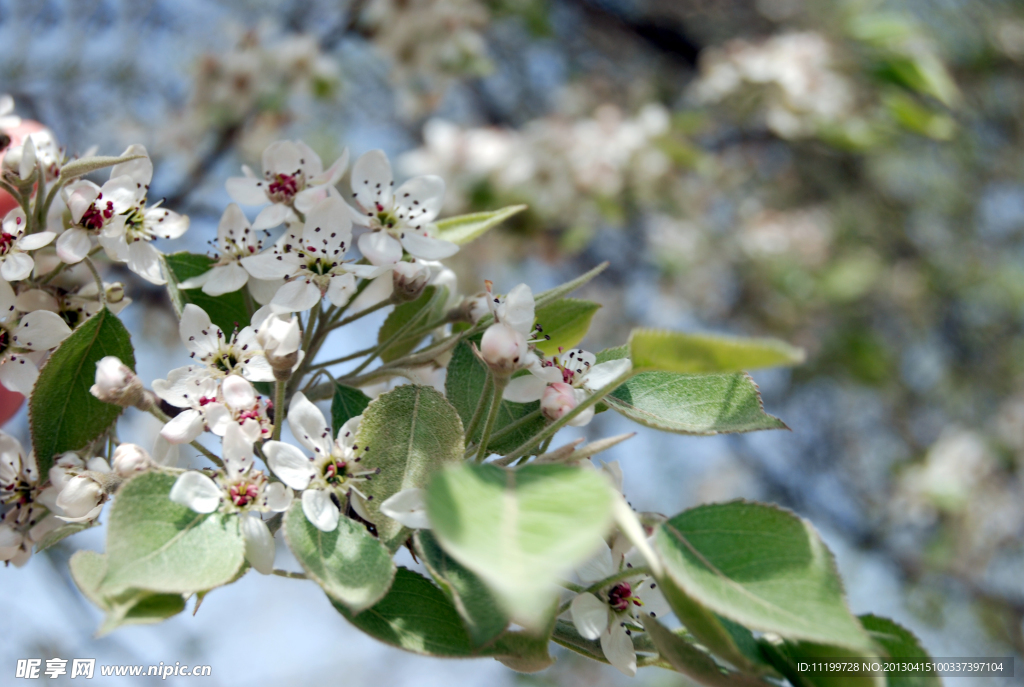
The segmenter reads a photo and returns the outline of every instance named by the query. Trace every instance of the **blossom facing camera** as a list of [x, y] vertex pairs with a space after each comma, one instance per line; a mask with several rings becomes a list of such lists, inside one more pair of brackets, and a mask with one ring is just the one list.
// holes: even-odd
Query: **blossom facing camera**
[[96, 372], [95, 383], [90, 389], [90, 393], [101, 401], [125, 407], [145, 405], [146, 394], [142, 383], [130, 368], [122, 363], [120, 359], [114, 356], [106, 356], [96, 363]]
[[112, 458], [112, 467], [119, 476], [127, 478], [139, 472], [143, 472], [153, 466], [154, 462], [147, 451], [138, 445], [129, 443], [122, 443], [114, 452]]

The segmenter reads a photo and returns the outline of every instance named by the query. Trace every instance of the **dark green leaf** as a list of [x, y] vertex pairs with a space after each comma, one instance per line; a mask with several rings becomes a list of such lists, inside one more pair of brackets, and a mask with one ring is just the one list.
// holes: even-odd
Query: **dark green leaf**
[[135, 360], [129, 334], [115, 314], [104, 308], [82, 324], [58, 347], [41, 370], [29, 403], [29, 411], [32, 439], [41, 475], [47, 475], [54, 456], [67, 451], [80, 449], [106, 431], [123, 411], [121, 407], [100, 401], [88, 391], [95, 381], [96, 363], [105, 356], [117, 356], [127, 367], [134, 368]]
[[[917, 637], [907, 629], [889, 619], [873, 615], [863, 615], [858, 618], [873, 641], [880, 647], [885, 658], [931, 660], [929, 653], [922, 647]], [[942, 682], [937, 674], [916, 676], [892, 672], [887, 675], [887, 687], [941, 687]]]
[[251, 317], [241, 290], [214, 297], [206, 294], [199, 288], [184, 290], [178, 287], [179, 283], [208, 271], [215, 260], [205, 255], [180, 252], [164, 256], [168, 274], [167, 287], [175, 310], [179, 317], [186, 304], [192, 303], [206, 311], [212, 322], [228, 335], [237, 327], [242, 328], [249, 325]]
[[[378, 332], [378, 344], [382, 344], [390, 339], [406, 326], [411, 327], [405, 332], [407, 334], [443, 317], [447, 291], [446, 287], [439, 287], [428, 285], [418, 299], [398, 305], [388, 316]], [[428, 335], [424, 334], [410, 338], [402, 337], [383, 351], [380, 355], [382, 362], [391, 362], [411, 352]]]
[[756, 678], [737, 673], [728, 673], [722, 670], [704, 650], [699, 649], [679, 635], [668, 630], [659, 622], [646, 614], [640, 614], [641, 622], [660, 654], [675, 670], [692, 679], [699, 684], [711, 687], [766, 687], [766, 683]]
[[371, 400], [367, 395], [360, 390], [340, 384], [336, 384], [331, 407], [333, 428], [335, 439], [341, 427], [350, 419], [363, 413]]

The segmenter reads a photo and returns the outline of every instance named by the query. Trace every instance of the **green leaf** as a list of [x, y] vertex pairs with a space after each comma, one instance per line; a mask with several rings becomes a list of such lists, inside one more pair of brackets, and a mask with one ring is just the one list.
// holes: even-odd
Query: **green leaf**
[[535, 314], [535, 322], [543, 327], [543, 334], [551, 338], [537, 343], [537, 348], [547, 355], [558, 354], [559, 348], [568, 349], [575, 347], [584, 337], [589, 329], [591, 321], [601, 305], [587, 300], [563, 298], [536, 309]]
[[29, 402], [29, 413], [32, 439], [41, 475], [47, 475], [54, 455], [81, 448], [108, 430], [122, 412], [121, 407], [98, 400], [88, 391], [95, 381], [96, 364], [103, 356], [117, 356], [127, 367], [134, 368], [135, 360], [129, 333], [115, 315], [104, 308], [79, 326], [55, 351], [41, 370]]
[[168, 495], [175, 481], [172, 475], [150, 472], [133, 477], [121, 487], [110, 511], [107, 536], [108, 569], [100, 587], [100, 593], [110, 596], [131, 588], [161, 592], [192, 593], [213, 588], [231, 582], [243, 563], [244, 546], [237, 515], [201, 514], [169, 500]]
[[100, 523], [96, 520], [91, 521], [67, 523], [53, 530], [44, 536], [41, 541], [36, 544], [35, 552], [39, 553], [55, 545], [67, 537], [82, 531], [96, 526]]
[[526, 209], [527, 205], [513, 205], [496, 211], [475, 213], [452, 217], [436, 222], [436, 226], [438, 230], [438, 238], [461, 245], [471, 242], [492, 228]]
[[[457, 410], [464, 426], [468, 426], [479, 404], [490, 402], [490, 394], [485, 399], [483, 393], [488, 374], [487, 369], [471, 350], [470, 342], [479, 343], [480, 337], [474, 337], [468, 341], [461, 341], [455, 348], [448, 366], [446, 382], [446, 396]], [[514, 449], [543, 429], [546, 420], [539, 414], [540, 401], [524, 404], [503, 400], [499, 409], [489, 447], [491, 452], [505, 453]], [[479, 441], [483, 428], [483, 421], [478, 424], [473, 437], [467, 437], [467, 441]]]
[[641, 613], [640, 618], [645, 630], [657, 648], [660, 656], [678, 672], [690, 678], [699, 684], [711, 687], [766, 687], [766, 683], [756, 678], [737, 673], [726, 673], [718, 666], [710, 655], [699, 649], [679, 635], [670, 631], [659, 622], [645, 613]]
[[427, 511], [435, 535], [447, 553], [479, 576], [488, 584], [512, 619], [529, 630], [541, 628], [557, 591], [554, 586], [560, 575], [566, 574], [595, 552], [610, 523], [612, 499], [609, 484], [598, 472], [560, 465], [530, 465], [514, 470], [488, 465], [462, 464], [438, 473], [430, 483], [427, 493]]
[[[390, 339], [404, 327], [412, 326], [408, 333], [443, 317], [447, 291], [446, 287], [427, 286], [418, 299], [398, 305], [388, 316], [378, 332], [378, 344], [382, 344]], [[427, 334], [416, 337], [400, 339], [385, 349], [380, 355], [381, 360], [386, 363], [397, 359], [413, 351]]]
[[800, 662], [812, 662], [823, 659], [849, 660], [860, 664], [865, 661], [872, 662], [880, 660], [873, 651], [856, 650], [802, 641], [782, 641], [773, 637], [762, 637], [759, 641], [763, 654], [794, 687], [886, 687], [887, 683], [884, 674], [823, 672], [818, 673], [797, 669]]
[[407, 529], [379, 512], [379, 504], [400, 490], [424, 487], [432, 474], [448, 464], [462, 461], [464, 449], [462, 424], [456, 411], [443, 395], [428, 386], [405, 385], [381, 395], [366, 408], [358, 431], [356, 445], [368, 448], [361, 461], [364, 469], [380, 468], [381, 472], [369, 481], [359, 485], [360, 490], [373, 499], [366, 503], [381, 540], [393, 551], [402, 545], [410, 534]]
[[236, 326], [243, 328], [250, 323], [251, 318], [242, 290], [216, 296], [208, 296], [200, 289], [180, 289], [178, 284], [208, 271], [215, 260], [205, 255], [179, 252], [165, 256], [168, 278], [167, 288], [176, 313], [179, 319], [186, 304], [192, 303], [206, 311], [212, 321], [226, 334], [230, 334]]
[[[922, 647], [919, 640], [913, 633], [890, 619], [873, 615], [858, 616], [864, 628], [886, 658], [931, 660], [929, 653]], [[888, 687], [941, 687], [942, 681], [936, 673], [918, 676], [889, 672], [887, 676]]]
[[737, 501], [724, 504], [705, 505], [685, 511], [659, 526], [656, 531], [656, 546], [664, 561], [667, 575], [688, 595], [711, 610], [753, 630], [776, 633], [785, 638], [830, 644], [854, 650], [871, 650], [871, 643], [857, 620], [850, 614], [832, 556], [809, 524], [791, 513], [773, 506]]
[[287, 513], [284, 521], [286, 538], [290, 548], [309, 577], [319, 584], [331, 598], [357, 613], [379, 601], [388, 590], [395, 575], [395, 567], [387, 548], [362, 525], [344, 516], [340, 518], [337, 528], [330, 532], [323, 532], [310, 523], [304, 514], [301, 503], [296, 500]]
[[350, 419], [363, 413], [371, 400], [365, 393], [358, 389], [340, 384], [336, 384], [331, 407], [333, 430], [335, 439], [342, 425]]
[[129, 155], [127, 156], [93, 156], [75, 159], [68, 162], [60, 169], [60, 178], [67, 180], [85, 175], [97, 170], [145, 157], [144, 155]]
[[186, 599], [182, 594], [157, 594], [135, 589], [130, 589], [116, 596], [104, 596], [97, 590], [107, 570], [107, 558], [105, 554], [87, 550], [79, 550], [70, 558], [69, 567], [72, 577], [83, 594], [98, 607], [105, 612], [106, 616], [98, 632], [102, 636], [122, 625], [156, 623], [183, 611]]
[[635, 370], [656, 370], [683, 373], [734, 372], [759, 368], [800, 364], [804, 359], [804, 351], [778, 340], [691, 334], [657, 330], [638, 329], [632, 332], [630, 339], [630, 354]]
[[509, 623], [509, 616], [500, 609], [496, 600], [487, 586], [475, 575], [446, 554], [430, 531], [421, 529], [416, 536], [417, 548], [429, 572], [449, 595], [463, 620], [474, 646], [482, 646], [488, 644], [504, 631]]

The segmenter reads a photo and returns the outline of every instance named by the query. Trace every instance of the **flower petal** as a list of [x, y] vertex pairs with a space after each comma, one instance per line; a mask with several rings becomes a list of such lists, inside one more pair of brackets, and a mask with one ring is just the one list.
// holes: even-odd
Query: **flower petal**
[[286, 206], [275, 203], [264, 208], [260, 212], [255, 219], [252, 224], [253, 229], [257, 231], [277, 227], [288, 219], [293, 216], [292, 210]]
[[430, 523], [427, 517], [424, 495], [425, 490], [417, 488], [411, 488], [399, 491], [380, 504], [380, 512], [386, 516], [395, 520], [404, 526], [413, 529], [430, 529]]
[[211, 478], [197, 471], [188, 471], [181, 474], [175, 482], [169, 494], [170, 500], [185, 506], [198, 513], [210, 513], [215, 511], [219, 506], [222, 496], [222, 491]]
[[248, 205], [261, 205], [268, 202], [268, 198], [264, 188], [264, 183], [259, 178], [242, 176], [244, 177], [231, 177], [227, 179], [225, 183], [226, 189], [231, 199], [237, 203]]
[[425, 175], [410, 179], [401, 185], [395, 192], [395, 207], [399, 214], [399, 218], [404, 220], [407, 224], [416, 227], [424, 226], [435, 218], [442, 208], [445, 190], [445, 184], [442, 178], [434, 175]]
[[306, 489], [315, 474], [311, 461], [297, 448], [289, 444], [278, 441], [268, 441], [262, 446], [267, 458], [268, 466], [285, 484], [294, 489], [299, 490]]
[[76, 264], [84, 259], [92, 248], [92, 238], [87, 231], [77, 228], [71, 228], [61, 233], [56, 242], [56, 251], [59, 258], [66, 264]]
[[371, 150], [358, 158], [353, 167], [351, 175], [351, 185], [356, 200], [366, 212], [372, 215], [371, 210], [377, 202], [385, 208], [390, 206], [393, 188], [393, 176], [390, 164], [384, 152], [380, 150]]
[[293, 493], [291, 489], [280, 482], [274, 482], [266, 486], [264, 493], [264, 503], [267, 508], [275, 512], [283, 512], [289, 508], [293, 500]]
[[609, 621], [609, 607], [592, 593], [584, 592], [576, 596], [571, 602], [570, 609], [573, 622], [578, 632], [587, 639], [596, 640], [608, 629]]
[[135, 241], [129, 245], [127, 264], [131, 270], [151, 283], [159, 285], [166, 284], [166, 279], [163, 274], [162, 265], [162, 254], [151, 243], [144, 241]]
[[631, 639], [622, 626], [614, 622], [606, 631], [601, 634], [600, 641], [602, 650], [609, 662], [624, 674], [630, 677], [634, 677], [636, 673], [636, 655]]
[[307, 490], [302, 493], [302, 508], [308, 520], [316, 527], [322, 531], [327, 532], [334, 531], [337, 527], [340, 515], [339, 509], [333, 502], [327, 492], [320, 490]]
[[527, 403], [541, 399], [547, 386], [547, 382], [543, 379], [532, 374], [527, 374], [511, 379], [503, 393], [503, 399], [518, 403]]
[[71, 334], [71, 330], [63, 319], [58, 315], [49, 311], [39, 310], [22, 317], [13, 337], [13, 341], [19, 346], [32, 351], [44, 351], [55, 347]]
[[31, 273], [34, 266], [34, 261], [32, 257], [25, 252], [15, 251], [8, 254], [0, 267], [0, 277], [9, 282], [14, 281], [18, 281], [27, 278]]
[[320, 289], [310, 278], [300, 277], [284, 284], [277, 292], [271, 302], [275, 310], [286, 312], [300, 312], [310, 309], [323, 298]]
[[288, 422], [294, 436], [302, 445], [319, 456], [330, 455], [333, 439], [323, 414], [302, 392], [297, 392], [292, 398], [288, 411]]
[[38, 369], [34, 362], [21, 355], [12, 355], [5, 359], [0, 366], [0, 383], [9, 390], [14, 391], [26, 396], [30, 394], [38, 377]]
[[402, 257], [402, 244], [385, 231], [373, 231], [362, 234], [358, 240], [358, 246], [361, 253], [374, 265], [388, 265], [398, 262]]
[[428, 260], [438, 260], [454, 256], [459, 250], [459, 245], [449, 241], [424, 235], [416, 231], [407, 231], [401, 240], [403, 246], [407, 252], [416, 257]]
[[241, 516], [240, 527], [245, 546], [245, 558], [260, 574], [269, 575], [273, 571], [276, 548], [274, 539], [265, 522], [257, 516], [250, 514]]
[[165, 424], [159, 434], [172, 444], [179, 444], [188, 443], [194, 440], [203, 433], [205, 423], [202, 415], [198, 410], [188, 409], [180, 413]]
[[631, 360], [623, 358], [609, 361], [593, 365], [583, 379], [582, 383], [584, 388], [589, 391], [594, 392], [611, 382], [616, 378], [628, 372], [632, 367]]
[[583, 583], [592, 584], [602, 580], [614, 574], [615, 570], [610, 549], [606, 543], [602, 540], [601, 544], [594, 556], [589, 559], [575, 570]]

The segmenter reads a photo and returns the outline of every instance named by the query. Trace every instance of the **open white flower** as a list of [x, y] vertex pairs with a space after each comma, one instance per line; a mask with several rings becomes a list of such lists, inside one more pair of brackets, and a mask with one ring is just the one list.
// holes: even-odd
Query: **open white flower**
[[370, 262], [376, 265], [392, 264], [400, 261], [404, 250], [414, 257], [435, 260], [450, 257], [459, 251], [456, 244], [436, 237], [436, 226], [432, 223], [442, 208], [445, 185], [440, 177], [429, 175], [412, 178], [395, 190], [391, 166], [385, 154], [379, 150], [372, 150], [361, 156], [354, 165], [351, 180], [355, 208], [351, 208], [354, 221], [372, 230], [358, 239], [359, 249]]
[[7, 282], [0, 280], [0, 318], [4, 318], [0, 323], [0, 381], [6, 388], [26, 395], [30, 393], [38, 377], [38, 367], [46, 356], [46, 352], [54, 348], [71, 334], [71, 330], [60, 316], [50, 311], [40, 310], [26, 314], [15, 320], [15, 299], [13, 291]]
[[29, 252], [43, 247], [52, 242], [56, 235], [54, 232], [44, 231], [31, 234], [24, 234], [27, 224], [23, 209], [17, 206], [4, 217], [0, 234], [0, 277], [9, 282], [25, 279], [30, 276], [35, 265], [34, 260]]
[[[510, 381], [503, 394], [503, 398], [514, 402], [525, 403], [540, 400], [549, 419], [556, 420], [597, 391], [631, 369], [631, 361], [625, 358], [597, 363], [595, 354], [579, 349], [573, 349], [541, 360], [538, 367], [531, 368], [532, 375], [524, 375]], [[587, 425], [593, 417], [594, 411], [592, 405], [568, 423], [574, 426]], [[570, 392], [574, 396], [571, 400], [567, 397]]]
[[241, 519], [240, 526], [245, 545], [245, 558], [259, 573], [268, 574], [272, 572], [276, 548], [273, 536], [260, 514], [267, 512], [283, 512], [292, 504], [293, 492], [281, 482], [270, 482], [265, 472], [251, 469], [251, 449], [248, 464], [236, 462], [235, 457], [225, 456], [225, 468], [212, 474], [196, 471], [188, 471], [181, 474], [175, 482], [169, 495], [171, 500], [199, 513], [211, 513], [216, 511], [238, 514]]
[[335, 305], [341, 306], [347, 303], [357, 286], [356, 276], [373, 279], [388, 268], [342, 262], [351, 243], [352, 227], [343, 201], [337, 197], [329, 197], [320, 202], [308, 212], [305, 224], [293, 227], [279, 244], [270, 250], [242, 260], [242, 265], [252, 276], [264, 279], [285, 279], [286, 283], [279, 288], [269, 305], [281, 311], [296, 312], [310, 309], [325, 296]]
[[179, 329], [181, 339], [193, 358], [202, 363], [208, 376], [222, 378], [232, 373], [240, 374], [251, 382], [274, 381], [273, 372], [256, 338], [256, 326], [267, 315], [267, 311], [258, 311], [253, 318], [254, 325], [245, 327], [228, 336], [216, 325], [212, 323], [207, 313], [196, 305], [189, 303], [183, 309]]
[[358, 482], [370, 480], [380, 470], [356, 470], [357, 465], [361, 458], [354, 438], [362, 416], [353, 417], [340, 429], [336, 440], [332, 440], [331, 432], [321, 411], [299, 391], [292, 399], [288, 412], [288, 422], [294, 437], [314, 455], [308, 456], [295, 446], [279, 441], [267, 441], [263, 447], [270, 468], [285, 484], [302, 493], [302, 506], [307, 519], [320, 530], [327, 532], [335, 530], [340, 519], [339, 503], [343, 504], [351, 491], [363, 498], [370, 501], [356, 486]]
[[25, 452], [17, 439], [0, 431], [0, 503], [8, 508], [0, 521], [0, 562], [10, 562], [19, 567], [25, 564], [32, 555], [34, 544], [63, 523], [51, 512], [55, 507], [56, 489], [52, 487], [41, 488], [41, 481], [34, 455]]
[[179, 287], [183, 289], [202, 288], [203, 292], [213, 297], [236, 291], [246, 286], [249, 280], [249, 273], [242, 266], [241, 260], [258, 254], [263, 248], [262, 241], [253, 229], [239, 206], [232, 202], [227, 207], [221, 217], [218, 228], [216, 245], [220, 252], [220, 256], [207, 272], [182, 282]]
[[[653, 578], [638, 573], [612, 583], [594, 593], [586, 592], [577, 595], [571, 602], [570, 611], [573, 622], [580, 634], [587, 639], [600, 639], [602, 650], [609, 662], [624, 674], [631, 677], [636, 674], [636, 655], [630, 636], [631, 632], [644, 630], [638, 620], [639, 613], [646, 613], [653, 617], [660, 617], [669, 613], [669, 608]], [[589, 586], [606, 579], [623, 569], [613, 563], [612, 550], [603, 543], [598, 554], [576, 571], [583, 582]], [[623, 566], [632, 567], [629, 562]]]
[[298, 217], [295, 212], [307, 213], [319, 202], [337, 193], [335, 187], [347, 167], [348, 149], [325, 171], [321, 158], [302, 141], [276, 141], [265, 149], [262, 156], [263, 178], [257, 178], [248, 167], [243, 167], [244, 177], [230, 177], [225, 184], [231, 199], [242, 205], [270, 205], [262, 209], [253, 222], [253, 229], [260, 230], [272, 228], [286, 221], [296, 221]]

